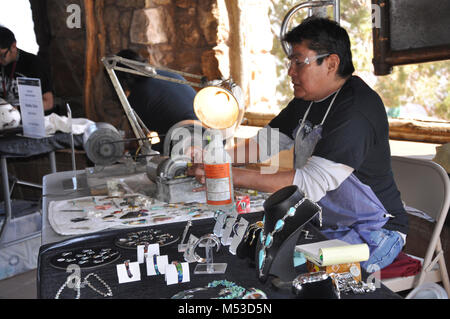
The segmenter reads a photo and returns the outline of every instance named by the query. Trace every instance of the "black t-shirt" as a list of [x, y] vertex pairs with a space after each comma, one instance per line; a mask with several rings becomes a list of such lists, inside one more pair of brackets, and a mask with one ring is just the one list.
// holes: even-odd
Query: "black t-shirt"
[[[370, 187], [388, 212], [396, 217], [390, 219], [384, 228], [407, 233], [407, 216], [400, 198], [400, 194], [394, 181], [391, 166], [391, 156], [389, 142], [389, 126], [385, 109], [382, 101], [378, 94], [358, 77], [352, 76], [346, 82], [339, 93], [323, 125], [322, 138], [315, 147], [313, 155], [338, 163], [344, 164], [353, 168], [355, 176], [363, 183]], [[270, 127], [279, 129], [284, 134], [293, 139], [295, 138], [294, 131], [303, 117], [311, 102], [300, 99], [293, 99], [281, 113], [269, 123]], [[334, 95], [333, 94], [323, 101], [313, 104], [307, 118], [313, 125], [320, 124]]]
[[15, 106], [19, 105], [19, 99], [17, 82], [16, 77], [40, 78], [42, 94], [49, 92], [53, 92], [52, 82], [49, 74], [44, 64], [38, 56], [32, 54], [19, 49], [18, 50], [18, 59], [16, 62], [12, 62], [1, 68], [2, 72], [0, 73], [1, 91], [1, 96], [11, 104]]
[[[149, 130], [158, 132], [160, 134], [166, 134], [169, 129], [178, 122], [185, 120], [198, 120], [193, 110], [193, 102], [196, 92], [191, 86], [167, 81], [154, 78], [141, 78], [131, 89], [128, 100], [132, 108], [133, 108]], [[184, 80], [183, 76], [166, 71], [158, 71], [159, 75], [170, 77], [177, 79]], [[152, 148], [161, 152], [164, 141], [164, 137], [161, 137], [161, 142], [152, 146]]]

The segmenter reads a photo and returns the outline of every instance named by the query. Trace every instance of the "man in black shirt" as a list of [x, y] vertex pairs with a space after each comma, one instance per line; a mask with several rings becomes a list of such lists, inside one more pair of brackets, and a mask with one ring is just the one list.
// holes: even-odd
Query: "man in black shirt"
[[17, 81], [17, 77], [39, 78], [41, 82], [44, 112], [53, 109], [54, 105], [53, 89], [50, 76], [46, 70], [42, 61], [37, 56], [19, 49], [16, 44], [16, 40], [12, 31], [4, 27], [0, 26], [0, 57], [1, 71], [0, 75], [1, 89], [1, 97], [14, 106], [19, 106], [19, 99]]
[[[182, 84], [149, 77], [140, 76], [118, 71], [116, 74], [128, 98], [130, 105], [136, 112], [149, 130], [158, 132], [159, 136], [167, 133], [172, 126], [181, 121], [186, 120], [198, 120], [193, 110], [193, 102], [196, 92], [192, 87], [186, 84]], [[127, 59], [142, 62], [147, 62], [134, 51], [128, 49], [121, 51], [116, 55]], [[168, 71], [158, 70], [159, 75], [181, 80], [185, 80], [182, 76]], [[152, 146], [154, 150], [161, 152], [164, 144], [164, 136], [160, 137], [161, 142]]]
[[[386, 267], [395, 259], [405, 243], [408, 226], [408, 219], [392, 174], [387, 117], [383, 103], [378, 95], [358, 77], [351, 75], [354, 71], [348, 33], [336, 23], [327, 19], [313, 17], [307, 19], [287, 34], [285, 40], [290, 46], [288, 73], [292, 80], [295, 98], [264, 128], [260, 130], [256, 138], [250, 139], [232, 151], [237, 160], [239, 154], [245, 154], [247, 163], [250, 158], [249, 149], [257, 149], [260, 162], [276, 155], [268, 145], [278, 144], [278, 151], [294, 148], [294, 169], [267, 174], [262, 171], [233, 168], [233, 181], [236, 186], [255, 189], [272, 193], [285, 186], [295, 184], [307, 197], [322, 206], [323, 218], [322, 233], [331, 239], [340, 239], [352, 244], [368, 243], [370, 251], [370, 259], [360, 264], [368, 271], [373, 271]], [[204, 172], [200, 165], [191, 169], [200, 182], [204, 182]], [[250, 145], [256, 142], [256, 147]]]

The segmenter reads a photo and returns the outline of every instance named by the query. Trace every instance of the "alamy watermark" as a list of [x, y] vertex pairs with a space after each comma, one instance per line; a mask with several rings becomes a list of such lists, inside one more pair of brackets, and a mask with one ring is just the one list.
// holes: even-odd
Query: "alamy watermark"
[[[209, 143], [215, 143], [214, 138], [220, 138], [219, 144], [233, 138], [232, 130], [227, 130], [217, 135], [210, 130], [203, 131], [200, 126], [194, 126], [194, 130], [184, 127], [177, 128], [168, 136], [173, 146], [170, 155], [173, 161], [182, 160], [186, 160], [195, 164], [199, 164], [205, 161], [210, 162], [223, 163], [227, 161], [225, 153], [221, 152], [217, 148], [213, 148], [211, 152], [205, 152], [205, 145]], [[251, 139], [249, 144], [247, 150], [243, 147], [230, 148], [226, 151], [232, 160], [233, 164], [256, 164], [269, 159], [268, 165], [260, 165], [260, 174], [274, 174], [279, 170], [280, 134], [278, 129], [266, 128], [262, 128], [255, 139]], [[239, 145], [241, 141], [239, 139], [236, 144]]]
[[[66, 20], [66, 24], [69, 29], [81, 28], [81, 9], [80, 5], [76, 4], [69, 4], [66, 9], [66, 11], [69, 15]], [[381, 28], [381, 10], [380, 5], [376, 4], [371, 4], [371, 10], [372, 28]]]
[[66, 24], [69, 29], [80, 28], [81, 28], [81, 7], [77, 4], [71, 4], [67, 6], [66, 11], [66, 12], [70, 14], [67, 18], [66, 20]]
[[372, 28], [380, 28], [381, 26], [381, 10], [380, 6], [376, 4], [372, 4], [371, 7], [371, 14], [372, 24]]

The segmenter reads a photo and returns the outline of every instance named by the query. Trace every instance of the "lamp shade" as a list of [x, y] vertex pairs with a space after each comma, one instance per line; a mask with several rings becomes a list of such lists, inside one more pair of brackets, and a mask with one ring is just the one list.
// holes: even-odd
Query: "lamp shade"
[[239, 105], [232, 93], [225, 89], [215, 86], [209, 86], [200, 90], [196, 95], [194, 99], [194, 111], [200, 121], [205, 125], [211, 128], [218, 129], [224, 129], [233, 126], [237, 121], [239, 114]]

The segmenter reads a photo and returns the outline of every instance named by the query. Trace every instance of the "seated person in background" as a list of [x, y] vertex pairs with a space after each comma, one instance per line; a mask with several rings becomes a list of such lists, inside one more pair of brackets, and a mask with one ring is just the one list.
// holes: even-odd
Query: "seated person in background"
[[12, 106], [19, 106], [19, 99], [17, 82], [16, 77], [40, 78], [41, 84], [42, 91], [44, 111], [52, 110], [54, 106], [54, 99], [51, 79], [49, 74], [45, 68], [44, 64], [38, 56], [24, 51], [17, 47], [15, 37], [12, 31], [4, 27], [0, 26], [0, 57], [1, 71], [0, 75], [1, 89], [1, 97], [8, 101]]
[[[171, 127], [177, 123], [184, 120], [198, 120], [193, 110], [193, 102], [196, 92], [190, 85], [182, 84], [148, 77], [140, 76], [118, 71], [116, 73], [131, 106], [135, 111], [150, 131], [156, 131], [160, 135], [166, 134]], [[135, 52], [131, 50], [122, 50], [117, 55], [124, 58], [141, 62], [147, 62]], [[158, 70], [158, 74], [176, 79], [185, 80], [182, 76], [168, 71]], [[160, 136], [161, 143], [152, 145], [152, 149], [162, 153], [164, 142], [164, 136]]]

